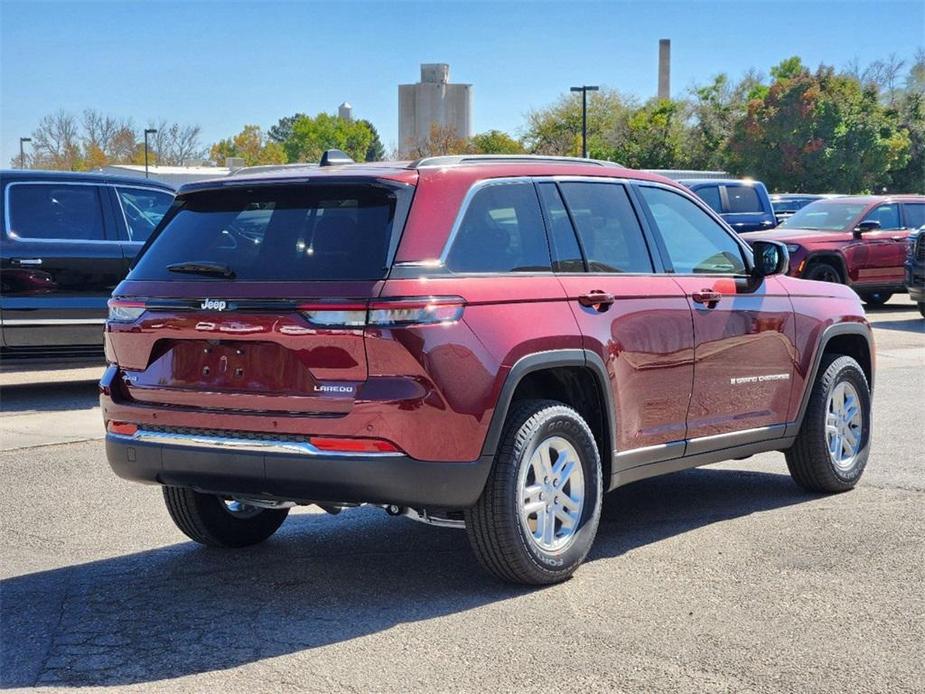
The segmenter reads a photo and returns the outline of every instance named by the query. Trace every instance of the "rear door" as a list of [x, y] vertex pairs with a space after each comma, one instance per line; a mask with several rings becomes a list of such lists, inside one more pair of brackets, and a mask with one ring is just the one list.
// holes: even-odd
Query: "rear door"
[[608, 371], [616, 413], [617, 470], [682, 455], [686, 415], [693, 372], [693, 339], [690, 310], [683, 292], [670, 277], [657, 273], [654, 259], [626, 185], [606, 180], [565, 180], [538, 183], [554, 247], [556, 269], [580, 328], [585, 347], [600, 356]]
[[11, 347], [101, 344], [108, 297], [123, 275], [122, 249], [114, 233], [112, 214], [103, 202], [104, 190], [97, 184], [43, 181], [39, 182], [12, 181], [6, 186], [2, 262], [2, 314], [4, 342]]
[[[781, 432], [766, 428], [786, 423], [789, 403], [795, 350], [793, 317], [789, 295], [774, 277], [757, 282], [747, 274], [743, 247], [727, 230], [691, 199], [665, 187], [639, 184], [638, 190], [651, 225], [658, 231], [660, 251], [670, 276], [687, 298], [693, 319], [694, 349], [693, 388], [687, 418], [688, 455], [723, 446], [723, 442], [704, 438], [741, 433], [746, 437], [773, 438]], [[746, 441], [728, 437], [725, 446]]]
[[122, 370], [129, 398], [146, 403], [237, 410], [339, 414], [350, 411], [368, 374], [364, 338], [368, 302], [380, 292], [411, 197], [411, 186], [357, 183], [235, 186], [188, 195], [170, 214], [169, 219], [118, 291], [127, 319], [109, 322], [110, 345]]

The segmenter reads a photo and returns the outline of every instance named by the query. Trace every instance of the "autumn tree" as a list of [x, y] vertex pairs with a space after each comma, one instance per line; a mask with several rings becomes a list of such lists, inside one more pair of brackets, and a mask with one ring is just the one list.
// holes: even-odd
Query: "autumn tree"
[[278, 164], [286, 163], [286, 153], [282, 145], [278, 142], [271, 140], [267, 134], [257, 125], [245, 125], [242, 131], [233, 137], [222, 140], [214, 144], [210, 151], [211, 158], [217, 165], [223, 165], [226, 159], [230, 157], [243, 158], [246, 166]]
[[435, 122], [431, 126], [427, 137], [416, 141], [405, 143], [404, 154], [413, 159], [417, 159], [426, 157], [459, 154], [463, 154], [467, 152], [469, 145], [466, 139], [459, 136], [455, 129], [449, 126], [443, 126]]
[[[201, 128], [197, 125], [182, 125], [176, 122], [168, 123], [165, 119], [157, 122], [149, 122], [147, 127], [158, 131], [149, 135], [149, 160], [153, 158], [157, 165], [166, 165], [183, 166], [188, 164], [191, 160], [202, 159], [207, 152], [200, 140]], [[136, 160], [138, 157], [138, 149], [136, 145]], [[143, 164], [143, 150], [141, 159]]]
[[689, 122], [686, 146], [686, 166], [694, 169], [709, 170], [723, 170], [728, 163], [728, 145], [737, 122], [746, 116], [748, 100], [761, 96], [756, 93], [762, 86], [762, 77], [752, 70], [736, 83], [725, 74], [718, 74], [710, 83], [692, 88], [688, 100], [688, 112]]
[[83, 168], [81, 135], [79, 122], [73, 114], [62, 110], [42, 117], [32, 135], [30, 165], [34, 168], [77, 171]]
[[468, 150], [473, 153], [480, 154], [522, 154], [526, 151], [522, 143], [503, 131], [493, 129], [483, 133], [475, 135], [470, 139]]
[[795, 58], [790, 58], [771, 70], [774, 80], [763, 96], [750, 101], [746, 115], [737, 123], [729, 145], [730, 155], [729, 167], [735, 172], [760, 178], [772, 189], [799, 192], [834, 192], [853, 193], [875, 189], [889, 178], [888, 172], [905, 164], [908, 159], [909, 138], [879, 103], [877, 90], [865, 88], [850, 76], [836, 74], [832, 68], [823, 66], [813, 74]]

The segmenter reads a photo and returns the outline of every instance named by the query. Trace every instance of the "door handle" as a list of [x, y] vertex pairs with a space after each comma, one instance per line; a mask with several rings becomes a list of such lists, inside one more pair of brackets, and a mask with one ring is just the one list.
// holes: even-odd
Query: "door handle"
[[599, 312], [605, 312], [615, 301], [615, 297], [613, 294], [599, 290], [592, 290], [584, 294], [578, 296], [578, 301], [581, 306], [592, 308]]
[[43, 262], [41, 258], [11, 258], [11, 264], [17, 266], [40, 266]]
[[721, 294], [712, 289], [704, 289], [692, 293], [691, 298], [696, 303], [705, 305], [709, 308], [714, 308], [723, 296]]

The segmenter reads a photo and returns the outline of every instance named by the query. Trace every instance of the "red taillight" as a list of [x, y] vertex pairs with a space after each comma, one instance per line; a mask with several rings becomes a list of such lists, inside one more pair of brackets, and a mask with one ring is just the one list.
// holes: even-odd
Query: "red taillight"
[[345, 304], [323, 303], [298, 305], [298, 310], [313, 324], [328, 327], [343, 327], [347, 328], [371, 326], [380, 327], [388, 327], [453, 323], [461, 319], [465, 301], [459, 296], [438, 296], [436, 297], [407, 297], [377, 300], [366, 304], [349, 303]]
[[352, 438], [328, 437], [313, 436], [308, 439], [312, 445], [320, 451], [354, 453], [401, 453], [400, 449], [390, 442], [382, 439]]
[[138, 428], [136, 424], [110, 420], [107, 424], [107, 430], [109, 433], [126, 436], [132, 436], [137, 432]]
[[143, 314], [145, 310], [145, 303], [143, 302], [109, 299], [108, 304], [109, 311], [108, 320], [111, 322], [133, 322]]

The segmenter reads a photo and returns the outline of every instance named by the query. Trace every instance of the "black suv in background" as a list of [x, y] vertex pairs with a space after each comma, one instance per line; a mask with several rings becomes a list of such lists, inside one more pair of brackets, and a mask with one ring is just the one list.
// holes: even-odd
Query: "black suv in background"
[[906, 277], [905, 282], [907, 290], [912, 301], [916, 302], [920, 312], [925, 318], [925, 225], [922, 225], [908, 236], [908, 253], [905, 268]]
[[102, 363], [103, 327], [107, 314], [107, 301], [113, 289], [127, 273], [131, 261], [174, 200], [174, 190], [165, 184], [145, 179], [81, 173], [19, 170], [0, 172], [0, 217], [4, 222], [0, 242], [0, 363], [4, 369], [34, 366], [65, 366], [83, 362]]

